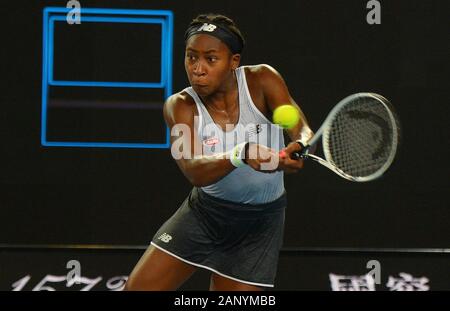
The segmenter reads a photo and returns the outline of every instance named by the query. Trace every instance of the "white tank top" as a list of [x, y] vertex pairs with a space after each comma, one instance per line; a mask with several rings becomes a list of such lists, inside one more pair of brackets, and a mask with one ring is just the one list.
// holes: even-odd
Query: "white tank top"
[[[284, 146], [283, 129], [269, 121], [258, 109], [252, 101], [246, 81], [244, 67], [240, 67], [235, 70], [239, 94], [239, 120], [233, 130], [225, 132], [214, 121], [199, 97], [192, 87], [184, 89], [195, 101], [199, 116], [197, 134], [202, 143], [203, 154], [208, 155], [229, 151], [236, 145], [245, 141], [255, 142], [280, 151]], [[249, 204], [260, 204], [277, 200], [284, 192], [283, 172], [279, 171], [272, 173], [264, 173], [256, 171], [249, 166], [245, 165], [234, 170], [215, 183], [201, 188], [205, 192], [214, 197], [234, 202]]]

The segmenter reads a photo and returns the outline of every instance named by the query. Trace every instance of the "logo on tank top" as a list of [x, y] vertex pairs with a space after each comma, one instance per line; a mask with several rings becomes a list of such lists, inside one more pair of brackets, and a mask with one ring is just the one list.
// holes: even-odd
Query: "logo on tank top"
[[203, 140], [203, 144], [207, 146], [213, 146], [217, 144], [218, 142], [219, 144], [219, 139], [216, 137], [210, 137], [212, 138], [207, 138]]
[[262, 126], [260, 124], [256, 124], [248, 128], [248, 134], [249, 136], [253, 136], [259, 134], [261, 131], [262, 133]]

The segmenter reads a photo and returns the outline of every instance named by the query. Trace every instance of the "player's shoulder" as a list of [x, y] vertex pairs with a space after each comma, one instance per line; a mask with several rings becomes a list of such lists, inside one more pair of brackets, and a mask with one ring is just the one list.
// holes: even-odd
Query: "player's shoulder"
[[183, 113], [192, 112], [194, 111], [195, 103], [194, 99], [184, 90], [181, 91], [177, 93], [175, 93], [167, 98], [164, 105], [164, 110], [168, 112], [179, 112]]
[[181, 92], [175, 93], [167, 98], [164, 105], [164, 115], [166, 120], [177, 121], [181, 118], [182, 119], [190, 119], [195, 113], [195, 102], [191, 96], [183, 89]]
[[254, 74], [268, 74], [266, 73], [278, 74], [277, 70], [273, 67], [271, 65], [265, 64], [258, 64], [254, 65], [247, 65], [243, 66], [247, 72]]
[[168, 108], [173, 109], [180, 107], [190, 107], [192, 108], [195, 104], [195, 103], [192, 97], [184, 90], [181, 91], [173, 94], [167, 98], [165, 102], [165, 106]]
[[249, 80], [250, 80], [254, 82], [258, 82], [264, 84], [268, 82], [273, 82], [282, 78], [280, 74], [275, 68], [270, 65], [266, 64], [256, 64], [258, 65], [244, 66], [245, 73], [248, 81]]

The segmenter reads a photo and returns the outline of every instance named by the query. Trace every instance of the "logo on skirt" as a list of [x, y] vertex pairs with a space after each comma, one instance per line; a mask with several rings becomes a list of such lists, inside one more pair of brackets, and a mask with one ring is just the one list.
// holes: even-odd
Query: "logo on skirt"
[[166, 243], [170, 242], [170, 241], [172, 238], [172, 236], [166, 233], [161, 234], [158, 238], [160, 240]]

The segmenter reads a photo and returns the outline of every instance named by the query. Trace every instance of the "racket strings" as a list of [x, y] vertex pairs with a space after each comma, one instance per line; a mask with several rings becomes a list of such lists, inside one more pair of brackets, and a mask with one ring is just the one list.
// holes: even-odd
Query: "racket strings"
[[336, 115], [331, 125], [324, 133], [324, 150], [328, 161], [332, 163], [345, 173], [352, 176], [359, 177], [369, 176], [375, 173], [383, 167], [388, 162], [392, 152], [395, 152], [395, 146], [393, 134], [395, 124], [393, 124], [389, 113], [385, 106], [377, 99], [370, 97], [363, 97], [354, 100], [343, 107]]

